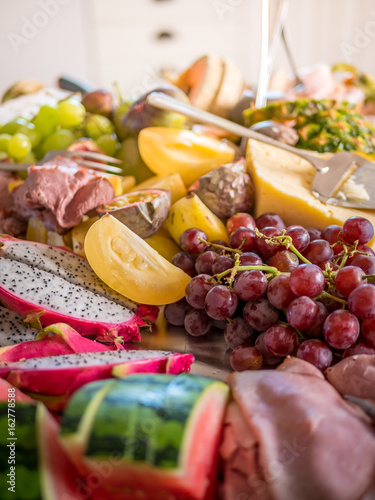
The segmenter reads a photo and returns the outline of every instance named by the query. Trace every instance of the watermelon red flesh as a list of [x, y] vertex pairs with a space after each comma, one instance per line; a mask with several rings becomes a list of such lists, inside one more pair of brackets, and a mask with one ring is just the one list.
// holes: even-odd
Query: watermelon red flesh
[[15, 398], [16, 402], [19, 403], [25, 402], [28, 403], [34, 403], [33, 399], [27, 395], [4, 379], [0, 379], [0, 402], [4, 402], [8, 403], [8, 398]]
[[[160, 351], [149, 351], [145, 350], [129, 351], [123, 350], [119, 351], [113, 351], [82, 353], [28, 359], [20, 362], [10, 363], [0, 367], [0, 376], [18, 388], [37, 397], [39, 393], [42, 399], [48, 407], [59, 412], [63, 407], [68, 397], [80, 387], [89, 382], [112, 377], [114, 368], [119, 367], [122, 375], [141, 372], [160, 373], [173, 373], [177, 374], [189, 370], [194, 358], [191, 354], [182, 354]], [[175, 358], [173, 363], [169, 363], [171, 358]]]
[[37, 430], [39, 457], [39, 468], [42, 496], [42, 500], [84, 500], [88, 498], [88, 494], [83, 481], [62, 447], [58, 437], [59, 431], [59, 426], [55, 420], [44, 406], [40, 404], [37, 410]]
[[35, 336], [35, 340], [28, 341], [0, 348], [0, 361], [5, 362], [16, 362], [25, 359], [50, 356], [62, 355], [83, 352], [98, 352], [121, 349], [123, 348], [121, 344], [117, 343], [110, 346], [88, 339], [82, 336], [68, 325], [63, 323], [59, 323], [49, 326], [42, 330]]
[[[183, 499], [197, 500], [214, 498], [217, 468], [217, 452], [220, 440], [223, 417], [228, 391], [225, 384], [200, 377], [182, 375], [174, 379], [160, 375], [139, 375], [112, 382], [109, 392], [101, 394], [102, 400], [95, 408], [96, 414], [86, 421], [93, 421], [91, 431], [80, 425], [82, 412], [87, 415], [89, 404], [82, 404], [81, 390], [74, 396], [69, 405], [63, 419], [62, 430], [68, 424], [63, 436], [65, 444], [72, 454], [81, 471], [87, 476], [93, 473], [100, 474], [106, 459], [110, 460], [111, 470], [102, 480], [102, 487], [91, 492], [93, 500], [128, 500], [140, 497], [146, 500]], [[75, 400], [78, 396], [80, 405], [72, 418], [75, 408]], [[97, 382], [97, 390], [103, 385], [109, 382]], [[87, 385], [82, 391], [90, 389]], [[94, 398], [92, 391], [88, 396]]]
[[94, 272], [86, 259], [68, 250], [41, 243], [15, 239], [2, 234], [0, 238], [0, 256], [23, 263], [38, 269], [60, 277], [69, 282], [80, 286], [89, 291], [106, 298], [129, 309], [146, 323], [154, 323], [158, 315], [159, 307], [136, 303], [113, 290], [104, 283]]
[[[4, 480], [1, 492], [1, 500], [83, 500], [88, 499], [87, 493], [83, 488], [84, 484], [60, 443], [58, 436], [59, 426], [54, 418], [42, 404], [36, 404], [33, 400], [30, 405], [25, 401], [21, 403], [17, 400], [14, 410], [16, 423], [15, 430], [15, 464], [9, 463], [7, 459], [12, 459], [8, 446], [13, 441], [8, 439], [8, 403], [0, 403], [0, 444], [2, 449], [6, 454], [6, 462], [0, 460], [0, 467]], [[11, 485], [5, 482], [11, 466], [15, 466], [15, 481], [14, 492], [8, 489]]]

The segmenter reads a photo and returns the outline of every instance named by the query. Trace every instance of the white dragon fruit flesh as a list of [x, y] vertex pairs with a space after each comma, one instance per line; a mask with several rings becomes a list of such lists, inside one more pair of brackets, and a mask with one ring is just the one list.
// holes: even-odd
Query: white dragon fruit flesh
[[118, 293], [105, 284], [94, 272], [86, 259], [66, 249], [41, 243], [15, 239], [2, 234], [0, 237], [0, 256], [6, 258], [17, 261], [50, 273], [60, 277], [71, 283], [76, 284], [87, 290], [104, 297], [129, 309], [142, 319], [147, 322], [153, 323], [156, 319], [158, 314], [158, 307], [149, 305], [139, 304]]
[[94, 273], [86, 260], [64, 249], [43, 244], [1, 237], [0, 242], [0, 299], [10, 309], [22, 315], [30, 325], [39, 327], [61, 322], [67, 323], [83, 335], [96, 335], [99, 340], [111, 342], [119, 335], [127, 342], [140, 340], [139, 327], [156, 320], [158, 308], [154, 306], [143, 306], [135, 303], [111, 290]]
[[21, 342], [33, 341], [38, 331], [23, 324], [23, 317], [19, 314], [4, 307], [0, 307], [0, 348], [17, 344]]

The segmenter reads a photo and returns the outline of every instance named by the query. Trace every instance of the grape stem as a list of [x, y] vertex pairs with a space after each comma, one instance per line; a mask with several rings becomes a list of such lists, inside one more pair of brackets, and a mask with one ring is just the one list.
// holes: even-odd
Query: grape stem
[[[301, 330], [294, 328], [298, 336], [299, 340], [306, 340], [306, 337], [302, 334]], [[280, 320], [279, 319], [278, 324], [289, 326], [291, 325], [287, 322]]]
[[255, 227], [255, 232], [258, 237], [265, 239], [266, 243], [276, 245], [280, 244], [284, 246], [289, 250], [290, 250], [303, 262], [307, 264], [311, 264], [311, 262], [302, 255], [296, 248], [293, 244], [293, 239], [289, 236], [285, 235], [285, 230], [283, 230], [282, 235], [276, 236], [268, 237], [262, 233]]
[[235, 255], [235, 264], [233, 268], [231, 270], [230, 276], [228, 280], [228, 285], [231, 287], [237, 272], [240, 264], [240, 255], [241, 254], [237, 253]]
[[345, 244], [344, 246], [343, 244], [344, 254], [342, 258], [341, 262], [339, 266], [339, 270], [343, 268], [345, 265], [349, 256], [348, 248]]
[[314, 300], [318, 300], [322, 298], [328, 298], [336, 301], [341, 303], [344, 307], [347, 306], [347, 301], [325, 291], [322, 292], [322, 293], [315, 297], [314, 296]]
[[250, 265], [246, 266], [237, 266], [239, 267], [234, 266], [234, 267], [226, 270], [221, 273], [214, 275], [215, 278], [219, 281], [225, 276], [230, 273], [232, 274], [235, 269], [235, 272], [239, 271], [254, 270], [260, 270], [266, 273], [270, 273], [274, 275], [274, 276], [282, 274], [286, 274], [289, 275], [289, 273], [285, 272], [280, 272], [277, 268], [272, 266], [256, 265]]
[[243, 253], [241, 250], [237, 249], [235, 249], [218, 244], [209, 242], [206, 240], [200, 237], [198, 237], [199, 241], [206, 244], [208, 246], [210, 246], [221, 249], [229, 253], [241, 254]]

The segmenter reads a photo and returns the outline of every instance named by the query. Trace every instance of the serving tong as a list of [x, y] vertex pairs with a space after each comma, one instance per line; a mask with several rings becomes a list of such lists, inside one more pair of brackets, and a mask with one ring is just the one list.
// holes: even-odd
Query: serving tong
[[[107, 155], [91, 151], [73, 151], [62, 149], [58, 150], [52, 150], [46, 153], [46, 155], [39, 161], [35, 163], [35, 165], [43, 165], [45, 163], [52, 160], [58, 156], [72, 159], [79, 165], [92, 169], [117, 174], [122, 174], [123, 172], [121, 168], [107, 164], [109, 163], [120, 164], [123, 162], [122, 161]], [[0, 162], [0, 171], [14, 172], [27, 170], [30, 166], [34, 165], [33, 163], [22, 163]]]
[[[160, 92], [151, 92], [147, 99], [148, 103], [160, 109], [177, 112], [198, 122], [212, 125], [240, 137], [251, 139], [285, 150], [302, 158], [310, 163], [317, 170], [312, 183], [312, 193], [321, 201], [328, 204], [354, 208], [375, 209], [375, 163], [357, 154], [347, 151], [334, 153], [327, 160], [308, 152], [278, 141], [255, 131], [223, 118], [197, 108]], [[369, 196], [369, 200], [347, 200], [336, 197], [342, 186], [355, 172], [355, 183], [364, 185]]]

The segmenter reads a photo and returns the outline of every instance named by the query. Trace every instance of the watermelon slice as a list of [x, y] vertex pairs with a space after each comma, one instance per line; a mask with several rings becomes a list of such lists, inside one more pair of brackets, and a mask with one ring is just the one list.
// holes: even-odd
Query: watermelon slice
[[47, 410], [45, 406], [39, 403], [37, 409], [37, 435], [39, 455], [39, 477], [43, 500], [84, 500], [89, 498], [84, 482], [80, 476], [63, 448], [59, 440], [59, 425]]
[[[0, 470], [4, 479], [1, 490], [1, 500], [84, 500], [89, 498], [83, 481], [63, 448], [58, 438], [59, 426], [47, 409], [40, 403], [21, 401], [17, 401], [9, 414], [8, 401], [0, 403]], [[14, 414], [15, 426], [11, 427], [9, 422]]]
[[32, 403], [34, 400], [30, 397], [4, 379], [0, 379], [0, 402], [7, 403], [10, 395], [11, 399], [15, 399], [17, 403], [20, 402], [25, 402]]
[[[228, 395], [228, 388], [224, 383], [198, 376], [183, 374], [177, 377], [161, 374], [135, 374], [122, 379], [103, 380], [87, 384], [74, 394], [64, 412], [60, 437], [64, 447], [82, 476], [86, 478], [89, 492], [93, 500], [132, 500], [139, 498], [146, 500], [209, 500], [216, 498], [217, 455], [222, 429], [223, 417]], [[89, 482], [92, 477], [98, 478], [95, 487], [90, 487]]]

